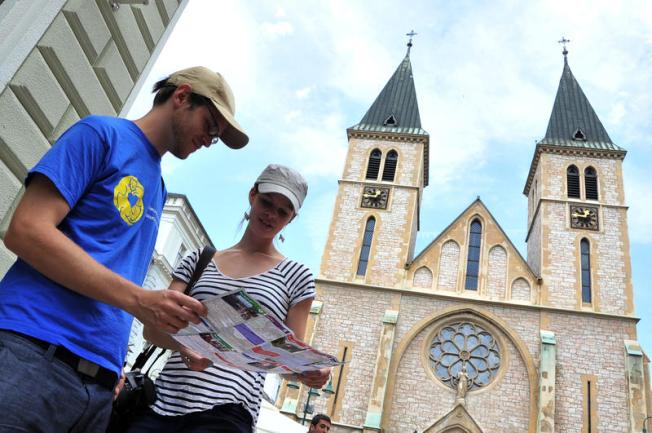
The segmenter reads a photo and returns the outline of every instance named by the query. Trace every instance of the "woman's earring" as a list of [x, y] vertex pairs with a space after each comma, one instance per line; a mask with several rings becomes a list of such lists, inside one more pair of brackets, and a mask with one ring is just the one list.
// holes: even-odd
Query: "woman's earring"
[[249, 213], [245, 211], [244, 214], [244, 219], [248, 221], [250, 218], [250, 217]]
[[279, 235], [279, 240], [282, 242], [286, 241], [285, 240], [285, 239], [282, 233], [280, 234]]

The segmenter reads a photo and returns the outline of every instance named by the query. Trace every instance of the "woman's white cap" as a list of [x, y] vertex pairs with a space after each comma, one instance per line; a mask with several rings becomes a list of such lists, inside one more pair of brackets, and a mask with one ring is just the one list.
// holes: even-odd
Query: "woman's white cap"
[[296, 171], [286, 166], [275, 164], [269, 164], [259, 176], [256, 181], [258, 191], [262, 193], [278, 193], [288, 198], [292, 204], [295, 214], [297, 214], [307, 194], [308, 186], [302, 175]]

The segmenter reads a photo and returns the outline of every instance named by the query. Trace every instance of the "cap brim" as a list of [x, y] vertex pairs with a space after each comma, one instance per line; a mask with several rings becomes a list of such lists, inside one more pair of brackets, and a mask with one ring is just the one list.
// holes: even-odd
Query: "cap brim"
[[257, 184], [258, 192], [263, 193], [277, 193], [282, 195], [286, 197], [291, 203], [293, 207], [294, 213], [297, 214], [300, 207], [297, 199], [292, 192], [288, 189], [280, 185], [269, 183], [263, 181]]
[[228, 110], [223, 107], [212, 99], [210, 100], [218, 111], [227, 122], [229, 126], [219, 138], [229, 147], [233, 149], [239, 149], [245, 146], [249, 142], [249, 137], [244, 132], [236, 120], [230, 115]]

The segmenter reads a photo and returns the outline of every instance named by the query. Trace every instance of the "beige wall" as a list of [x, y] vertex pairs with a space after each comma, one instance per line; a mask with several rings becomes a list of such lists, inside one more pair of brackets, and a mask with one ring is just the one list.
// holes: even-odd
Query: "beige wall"
[[[539, 166], [543, 174], [540, 184], [542, 189], [540, 207], [530, 234], [528, 249], [536, 255], [536, 249], [541, 249], [541, 275], [543, 279], [542, 291], [545, 304], [565, 308], [590, 308], [594, 310], [616, 314], [633, 314], [631, 275], [627, 223], [627, 209], [624, 205], [624, 196], [620, 160], [576, 155], [544, 154], [540, 158]], [[594, 167], [598, 174], [599, 201], [567, 199], [566, 182], [566, 169], [571, 164], [575, 164], [582, 174], [587, 165]], [[592, 306], [581, 305], [581, 286], [579, 244], [582, 238], [587, 238], [591, 245]], [[569, 203], [598, 207], [599, 231], [574, 229], [570, 227]], [[583, 196], [584, 198], [584, 182], [580, 181]]]
[[[355, 279], [368, 284], [402, 285], [404, 276], [404, 268], [413, 247], [416, 233], [417, 197], [420, 192], [419, 182], [421, 178], [423, 142], [397, 141], [364, 139], [352, 137], [349, 142], [349, 152], [339, 188], [325, 250], [322, 258], [321, 275], [331, 279], [346, 281]], [[384, 156], [381, 162], [381, 174], [387, 152], [394, 149], [398, 154], [398, 163], [394, 182], [370, 181], [365, 179], [368, 158], [371, 151], [376, 148], [380, 149]], [[387, 209], [372, 209], [360, 207], [362, 190], [365, 184], [391, 186]], [[376, 221], [369, 263], [365, 277], [357, 277], [356, 273], [365, 225], [371, 215]]]

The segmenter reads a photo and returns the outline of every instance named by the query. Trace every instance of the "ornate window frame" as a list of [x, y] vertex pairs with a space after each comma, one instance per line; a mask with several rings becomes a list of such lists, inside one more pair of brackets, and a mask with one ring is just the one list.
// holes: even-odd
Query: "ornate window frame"
[[471, 393], [482, 393], [488, 391], [501, 382], [509, 368], [511, 361], [509, 347], [510, 342], [505, 336], [501, 330], [490, 322], [483, 318], [470, 313], [452, 314], [430, 325], [432, 327], [425, 336], [421, 346], [421, 362], [427, 376], [440, 387], [447, 390], [452, 393], [455, 393], [455, 389], [446, 384], [438, 378], [433, 369], [431, 364], [430, 351], [433, 339], [437, 336], [442, 328], [458, 322], [466, 321], [474, 323], [483, 328], [494, 337], [500, 351], [500, 366], [496, 374], [488, 385], [479, 388], [475, 388], [468, 391]]

